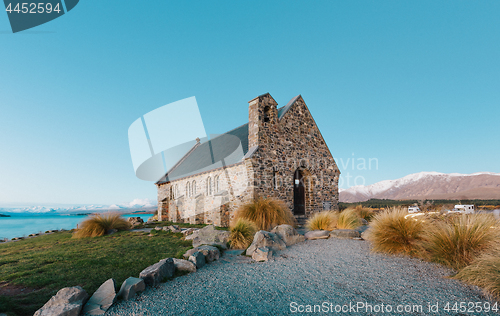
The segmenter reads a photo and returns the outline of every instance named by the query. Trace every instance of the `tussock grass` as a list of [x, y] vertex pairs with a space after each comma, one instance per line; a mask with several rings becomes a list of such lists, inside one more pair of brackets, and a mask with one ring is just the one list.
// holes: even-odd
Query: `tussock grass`
[[427, 252], [431, 261], [443, 264], [454, 269], [458, 270], [468, 265], [484, 251], [490, 249], [493, 245], [500, 237], [498, 226], [499, 224], [492, 214], [472, 214], [470, 215], [463, 215], [453, 218], [451, 223], [443, 222], [436, 222], [426, 234], [426, 240], [423, 244], [424, 248]]
[[408, 213], [404, 208], [392, 208], [376, 215], [371, 222], [368, 232], [368, 239], [372, 242], [374, 251], [395, 254], [400, 254], [417, 255], [421, 248], [421, 243], [424, 237], [424, 226], [423, 222], [409, 217], [405, 218]]
[[127, 230], [130, 228], [130, 224], [119, 214], [112, 213], [110, 214], [100, 214], [92, 216], [88, 219], [84, 221], [80, 224], [80, 228], [73, 234], [73, 238], [96, 237], [105, 235], [109, 230], [114, 229], [119, 231], [123, 230]]
[[462, 269], [454, 278], [470, 284], [478, 286], [496, 298], [496, 300], [500, 300], [500, 248], [497, 244], [493, 251], [486, 252], [477, 258], [468, 266]]
[[359, 218], [362, 218], [368, 221], [370, 221], [375, 215], [375, 214], [370, 208], [366, 208], [361, 205], [357, 205], [354, 209], [354, 210]]
[[238, 218], [235, 222], [230, 229], [230, 240], [231, 248], [236, 249], [245, 249], [249, 247], [252, 242], [257, 229], [256, 225], [252, 222], [247, 219], [243, 218]]
[[345, 210], [339, 214], [337, 224], [337, 228], [340, 229], [354, 229], [360, 226], [361, 222], [355, 210], [351, 209], [347, 209]]
[[275, 226], [283, 224], [294, 225], [295, 223], [295, 219], [292, 213], [282, 201], [271, 198], [260, 198], [260, 197], [251, 202], [243, 205], [237, 210], [235, 218], [244, 218], [254, 223], [258, 229], [269, 231]]
[[332, 230], [336, 228], [338, 219], [338, 213], [333, 211], [325, 211], [321, 212], [315, 213], [312, 217], [308, 219], [306, 223], [306, 227], [310, 230]]

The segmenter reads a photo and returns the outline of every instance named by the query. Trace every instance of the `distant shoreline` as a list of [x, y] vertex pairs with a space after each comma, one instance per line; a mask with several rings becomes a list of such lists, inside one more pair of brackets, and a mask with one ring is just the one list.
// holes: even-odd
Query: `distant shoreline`
[[[76, 228], [83, 220], [96, 213], [62, 214], [28, 214], [24, 214], [19, 216], [0, 217], [0, 244], [7, 242], [29, 238], [44, 234], [44, 232], [67, 231]], [[153, 216], [153, 212], [145, 213], [135, 213], [128, 212], [120, 214], [124, 218], [141, 216], [145, 222], [147, 218]]]
[[[61, 213], [45, 212], [41, 213], [31, 212], [24, 212], [4, 214], [0, 214], [0, 218], [3, 217], [32, 217], [55, 216], [85, 216], [96, 215], [100, 214], [113, 213], [113, 210], [105, 210], [107, 211], [99, 212], [73, 213]], [[144, 210], [132, 211], [132, 210], [125, 212], [116, 212], [122, 215], [147, 215], [151, 214], [151, 215], [155, 214], [156, 209], [154, 210]]]

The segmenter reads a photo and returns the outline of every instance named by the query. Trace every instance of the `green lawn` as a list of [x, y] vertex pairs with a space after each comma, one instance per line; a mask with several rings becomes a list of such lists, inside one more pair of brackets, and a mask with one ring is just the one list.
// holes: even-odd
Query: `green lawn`
[[0, 282], [7, 282], [13, 285], [21, 285], [38, 290], [32, 293], [13, 296], [0, 296], [0, 311], [19, 316], [31, 315], [42, 306], [60, 289], [66, 287], [80, 285], [91, 295], [103, 282], [110, 278], [114, 278], [119, 286], [127, 278], [131, 276], [138, 277], [140, 272], [148, 266], [168, 257], [178, 257], [192, 246], [192, 242], [182, 240], [182, 233], [175, 234], [152, 230], [154, 237], [147, 237], [148, 233], [130, 232], [121, 232], [106, 236], [93, 238], [73, 239], [71, 232], [62, 232], [19, 241], [0, 244]]

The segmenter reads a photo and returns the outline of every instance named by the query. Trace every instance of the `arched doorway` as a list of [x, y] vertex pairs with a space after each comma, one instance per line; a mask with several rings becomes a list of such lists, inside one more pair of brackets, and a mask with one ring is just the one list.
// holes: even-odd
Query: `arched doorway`
[[305, 215], [305, 189], [303, 173], [301, 170], [297, 169], [294, 174], [294, 215]]

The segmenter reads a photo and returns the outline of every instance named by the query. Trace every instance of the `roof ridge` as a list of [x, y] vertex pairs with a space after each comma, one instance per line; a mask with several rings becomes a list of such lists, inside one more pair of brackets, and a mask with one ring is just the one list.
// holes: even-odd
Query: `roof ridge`
[[301, 96], [301, 93], [290, 100], [285, 106], [280, 108], [280, 110], [283, 109], [282, 113], [279, 113], [278, 119], [281, 119], [287, 112], [292, 106]]

